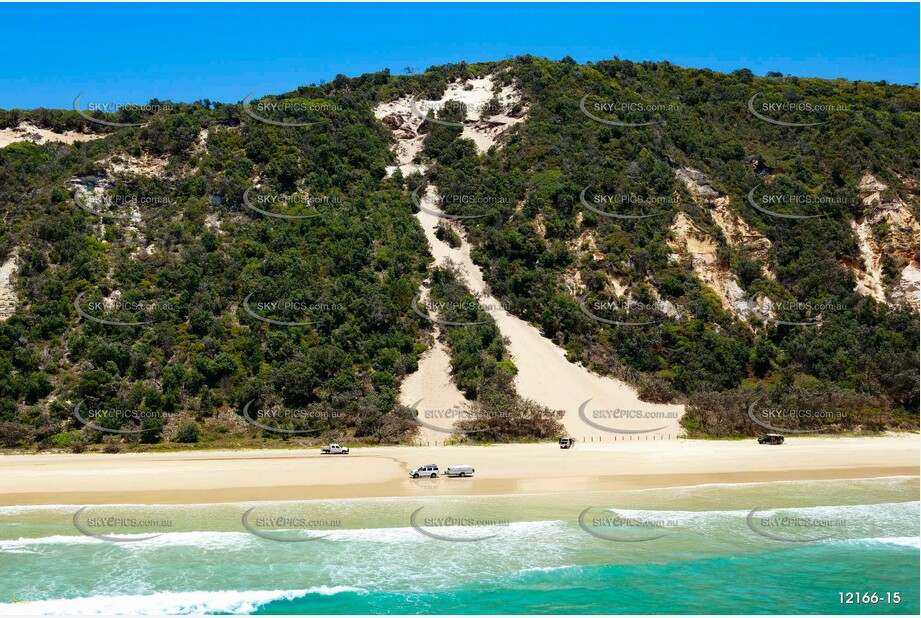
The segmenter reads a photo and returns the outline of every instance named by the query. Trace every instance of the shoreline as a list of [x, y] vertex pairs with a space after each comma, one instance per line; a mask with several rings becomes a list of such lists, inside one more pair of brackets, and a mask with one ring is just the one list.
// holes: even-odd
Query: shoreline
[[[759, 445], [753, 441], [695, 440], [577, 444], [573, 450], [562, 450], [552, 443], [481, 446], [420, 447], [399, 446], [354, 448], [350, 455], [320, 455], [317, 449], [243, 450], [108, 454], [34, 454], [0, 456], [0, 506], [27, 506], [73, 504], [204, 504], [259, 501], [440, 496], [518, 495], [667, 488], [710, 484], [849, 479], [919, 475], [919, 437], [911, 433], [866, 440], [859, 438], [792, 438], [783, 446]], [[410, 468], [434, 462], [444, 470], [448, 465], [469, 464], [478, 469], [473, 478], [410, 479]]]

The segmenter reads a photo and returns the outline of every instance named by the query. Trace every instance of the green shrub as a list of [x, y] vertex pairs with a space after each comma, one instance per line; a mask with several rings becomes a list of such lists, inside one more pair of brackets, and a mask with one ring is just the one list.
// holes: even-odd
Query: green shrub
[[435, 237], [447, 244], [452, 248], [459, 248], [462, 244], [462, 239], [456, 230], [449, 225], [439, 221], [435, 231]]
[[83, 436], [80, 430], [73, 430], [59, 433], [52, 436], [51, 441], [53, 447], [65, 449], [72, 448], [76, 442], [83, 441]]
[[189, 421], [181, 425], [178, 430], [174, 441], [180, 443], [198, 443], [201, 431], [199, 426], [197, 423]]

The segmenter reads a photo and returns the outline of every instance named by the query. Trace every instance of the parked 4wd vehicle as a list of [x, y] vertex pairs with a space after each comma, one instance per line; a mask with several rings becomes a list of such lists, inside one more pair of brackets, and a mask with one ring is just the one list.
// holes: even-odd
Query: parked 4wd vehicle
[[777, 434], [766, 434], [766, 435], [758, 439], [758, 444], [780, 445], [784, 443], [784, 436]]
[[430, 478], [434, 478], [438, 477], [439, 473], [439, 467], [435, 464], [427, 464], [410, 472], [410, 476], [413, 478], [418, 478], [421, 476], [429, 476]]
[[568, 437], [560, 438], [559, 445], [561, 449], [569, 449], [574, 447], [575, 441], [573, 438]]
[[321, 449], [321, 454], [349, 454], [349, 448], [333, 443], [328, 446]]

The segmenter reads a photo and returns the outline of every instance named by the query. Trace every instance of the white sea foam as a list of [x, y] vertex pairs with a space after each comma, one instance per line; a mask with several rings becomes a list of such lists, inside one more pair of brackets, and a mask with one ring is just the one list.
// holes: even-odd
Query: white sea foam
[[576, 568], [582, 568], [576, 565], [562, 565], [558, 566], [536, 567], [525, 568], [517, 572], [519, 573], [540, 572], [551, 572]]
[[[115, 542], [79, 534], [0, 540], [0, 553], [27, 550], [38, 546], [95, 544], [116, 546], [133, 551], [143, 551], [182, 546], [187, 546], [205, 549], [242, 549], [255, 543], [269, 542], [247, 532], [231, 532], [207, 531], [158, 533], [153, 531], [135, 534], [104, 534], [116, 539], [124, 539], [130, 542]], [[321, 541], [373, 544], [412, 544], [438, 540], [427, 537], [411, 527], [393, 528], [342, 529], [329, 532]], [[524, 539], [534, 536], [544, 537], [566, 525], [564, 521], [535, 521], [531, 522], [513, 522], [507, 525], [481, 527], [483, 535], [495, 534], [505, 539]], [[423, 528], [444, 536], [463, 536], [481, 528], [459, 526], [445, 526], [436, 528]], [[129, 541], [133, 538], [140, 538], [154, 534], [159, 535], [145, 540]]]
[[871, 540], [879, 543], [892, 544], [912, 547], [921, 548], [921, 537], [890, 537], [886, 538], [876, 538]]
[[66, 512], [73, 513], [80, 506], [72, 505], [57, 504], [53, 505], [28, 505], [6, 506], [0, 506], [0, 516], [12, 516], [32, 513], [59, 512]]
[[[760, 506], [756, 509], [697, 511], [624, 509], [620, 508], [595, 509], [585, 521], [590, 524], [595, 517], [608, 517], [602, 513], [624, 520], [625, 525], [638, 525], [631, 522], [646, 522], [654, 529], [724, 540], [738, 534], [749, 537], [748, 519], [753, 516], [757, 521], [763, 518], [800, 518], [817, 522], [828, 521], [831, 527], [822, 529], [833, 531], [840, 541], [842, 537], [857, 541], [878, 538], [901, 538], [916, 531], [921, 502], [899, 502], [895, 503], [796, 507], [776, 507]], [[800, 525], [791, 523], [789, 529], [796, 529]]]
[[[129, 542], [116, 543], [78, 534], [0, 540], [0, 553], [29, 551], [39, 546], [95, 544], [122, 547], [127, 551], [140, 552], [180, 546], [194, 547], [206, 550], [226, 550], [245, 549], [259, 543], [272, 542], [243, 531], [190, 531], [161, 533], [153, 538]], [[892, 532], [884, 538], [901, 538], [900, 534], [912, 529], [902, 527], [916, 523], [921, 505], [918, 501], [897, 503], [795, 507], [776, 507], [760, 506], [754, 514], [758, 517], [771, 517], [781, 515], [845, 520], [849, 534], [883, 536], [879, 533]], [[599, 507], [588, 514], [592, 518], [609, 513], [625, 520], [645, 521], [665, 527], [684, 528], [699, 532], [711, 529], [721, 529], [729, 522], [743, 523], [753, 509], [692, 511], [672, 510], [629, 509], [614, 507]], [[530, 539], [561, 538], [571, 531], [574, 521], [545, 520], [541, 521], [513, 522], [506, 525], [474, 527], [459, 526], [421, 527], [425, 530], [444, 536], [455, 537], [496, 535], [496, 541], [526, 543]], [[331, 530], [320, 542], [344, 543], [364, 545], [392, 545], [444, 542], [429, 537], [408, 526], [394, 527]], [[109, 535], [115, 538], [131, 539], [157, 534], [153, 531], [145, 534]]]
[[80, 544], [98, 543], [103, 541], [86, 536], [80, 535], [53, 535], [53, 536], [29, 538], [24, 538], [0, 541], [0, 552], [4, 552], [8, 550], [17, 550], [30, 547], [46, 545], [65, 544], [69, 544], [73, 545]]
[[[474, 527], [468, 526], [442, 526], [435, 528], [426, 527], [423, 522], [424, 518], [420, 515], [420, 527], [443, 536], [462, 536], [473, 530], [481, 530], [484, 535], [494, 534], [502, 538], [522, 538], [537, 535], [544, 535], [563, 526], [566, 522], [556, 521], [542, 521], [512, 522], [506, 525]], [[427, 537], [411, 527], [390, 528], [343, 529], [328, 533], [324, 540], [336, 542], [358, 542], [391, 544], [414, 543], [437, 540]], [[502, 519], [489, 517], [488, 519]]]
[[347, 592], [366, 593], [364, 589], [345, 586], [322, 586], [301, 590], [285, 590], [161, 592], [149, 595], [97, 596], [69, 599], [60, 599], [0, 604], [0, 615], [50, 615], [54, 614], [107, 615], [131, 614], [137, 615], [188, 614], [247, 614], [255, 612], [258, 608], [272, 601], [297, 599], [312, 594], [327, 596]]
[[[846, 505], [833, 505], [790, 507], [757, 507], [757, 515], [762, 516], [773, 515], [778, 513], [830, 517], [848, 514], [855, 518], [887, 519], [896, 514], [910, 514], [919, 510], [921, 503], [914, 501], [906, 502]], [[611, 507], [604, 510], [626, 518], [657, 520], [667, 520], [678, 525], [691, 524], [706, 519], [741, 516], [746, 517], [753, 509], [691, 511], [675, 510], [648, 510]]]
[[[107, 544], [122, 547], [129, 550], [146, 550], [166, 547], [189, 546], [205, 549], [234, 549], [255, 542], [255, 537], [245, 532], [227, 532], [205, 531], [159, 533], [155, 531], [133, 534], [118, 534], [100, 533], [115, 539], [123, 539], [128, 542], [116, 542], [78, 534], [16, 539], [0, 541], [0, 552], [23, 549], [36, 546], [51, 545]], [[131, 539], [147, 537], [155, 534], [159, 536], [131, 542]]]
[[921, 548], [921, 537], [909, 537], [880, 537], [856, 539], [852, 539], [844, 542], [854, 544], [878, 544], [895, 545], [908, 547]]

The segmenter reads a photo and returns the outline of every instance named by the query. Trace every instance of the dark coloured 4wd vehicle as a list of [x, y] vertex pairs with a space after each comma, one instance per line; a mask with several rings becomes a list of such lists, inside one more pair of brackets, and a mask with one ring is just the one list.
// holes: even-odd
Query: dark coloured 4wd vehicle
[[560, 439], [559, 443], [560, 449], [569, 449], [574, 447], [575, 441], [573, 438], [565, 437]]
[[784, 436], [777, 434], [766, 434], [766, 435], [758, 439], [758, 443], [761, 444], [779, 445], [784, 443]]

